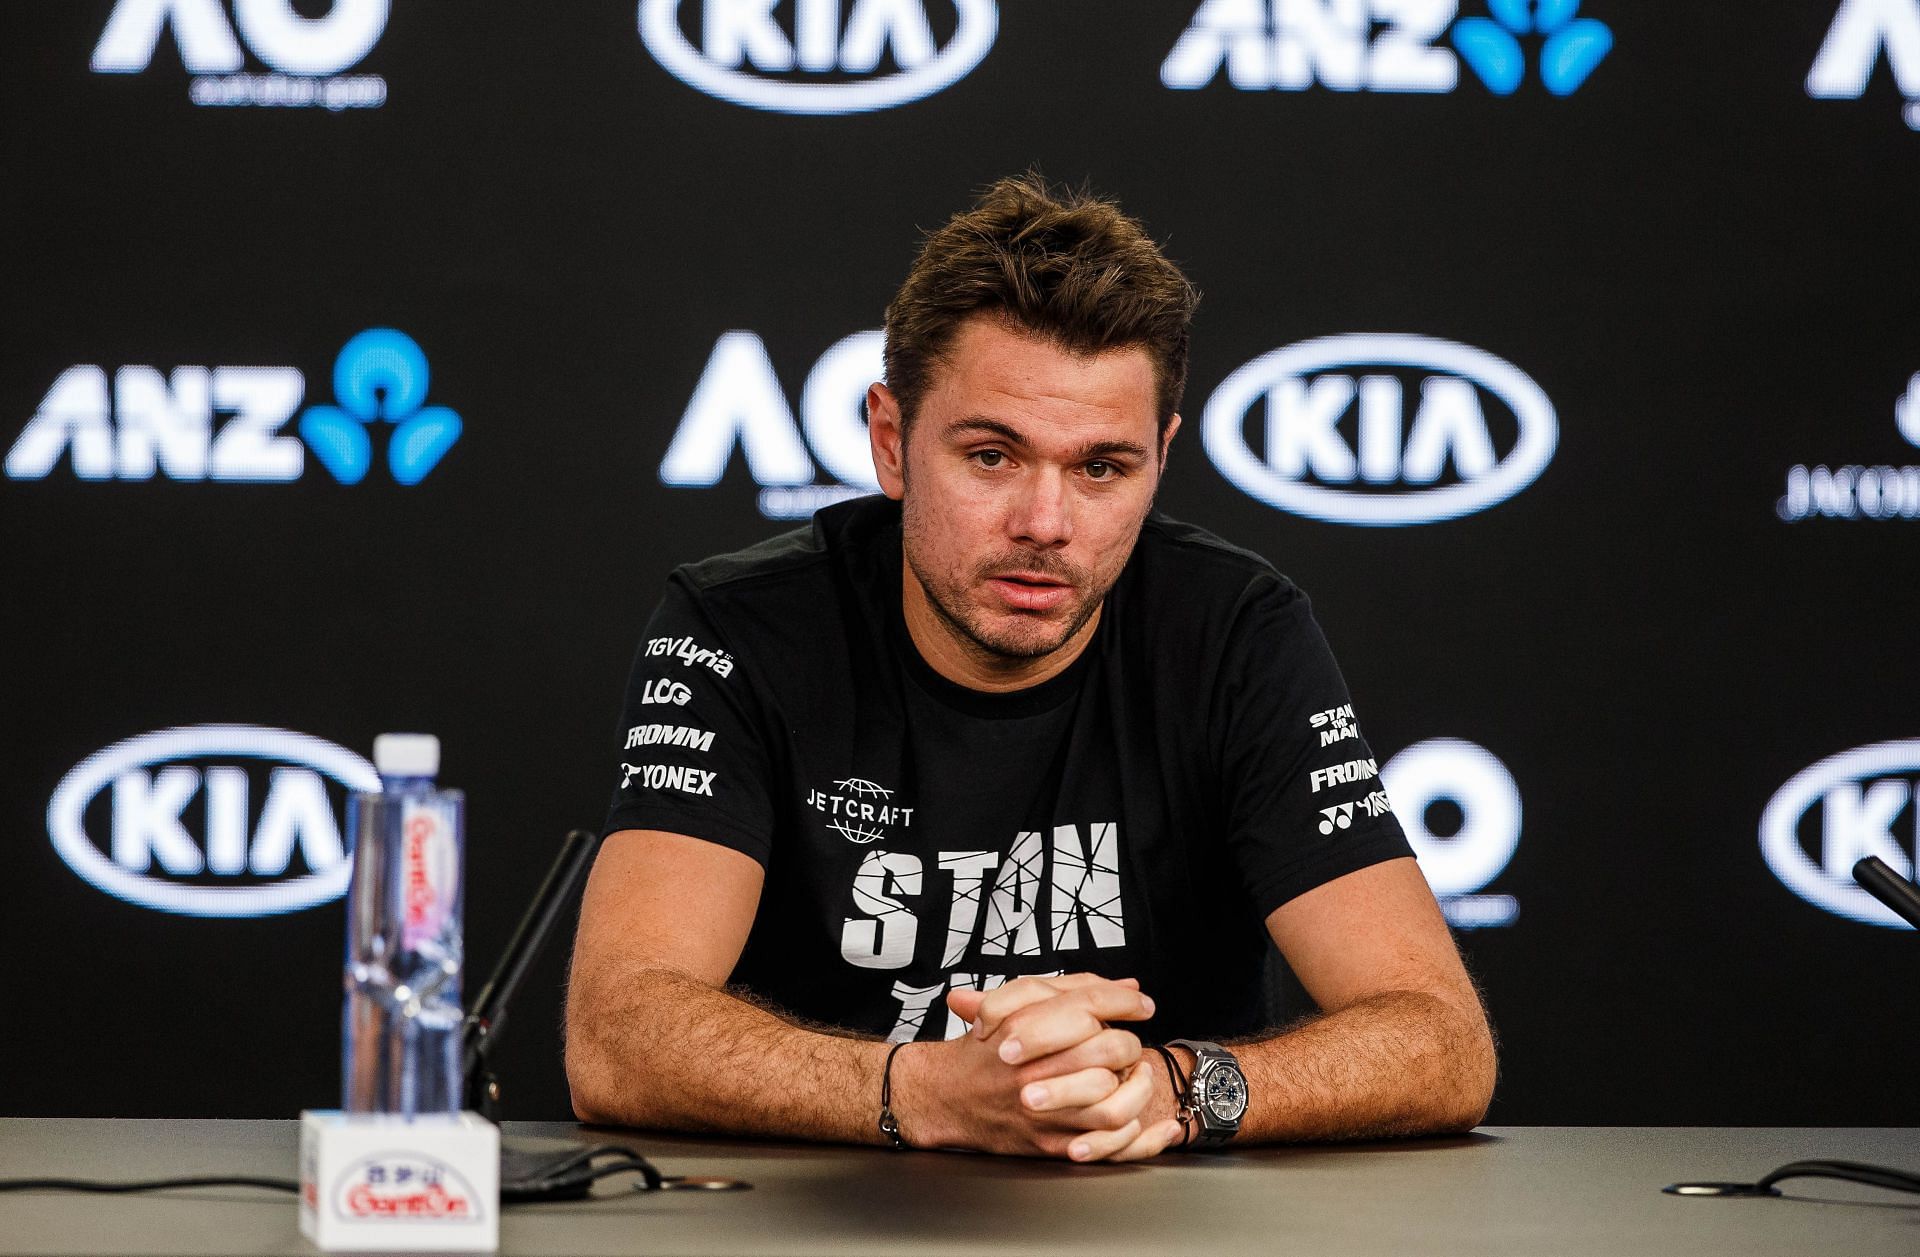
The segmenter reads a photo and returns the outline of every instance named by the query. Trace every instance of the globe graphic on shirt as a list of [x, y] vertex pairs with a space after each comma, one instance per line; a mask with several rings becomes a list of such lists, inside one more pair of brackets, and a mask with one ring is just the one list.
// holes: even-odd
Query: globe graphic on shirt
[[[863, 845], [872, 843], [887, 836], [878, 826], [863, 825], [850, 818], [840, 818], [829, 823], [829, 828], [852, 842]], [[891, 798], [892, 792], [868, 780], [857, 778], [848, 778], [834, 782], [837, 789], [852, 797], [882, 800]]]

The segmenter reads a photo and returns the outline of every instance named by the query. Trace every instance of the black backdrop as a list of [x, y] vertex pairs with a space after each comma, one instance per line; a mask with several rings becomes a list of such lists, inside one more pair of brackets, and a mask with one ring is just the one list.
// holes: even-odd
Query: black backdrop
[[[1519, 25], [1526, 80], [1496, 95], [1463, 60], [1452, 91], [1238, 89], [1223, 72], [1195, 90], [1163, 83], [1161, 66], [1191, 23], [1226, 22], [1265, 6], [973, 0], [998, 28], [978, 66], [923, 98], [855, 114], [802, 115], [735, 104], [673, 77], [640, 36], [633, 2], [537, 5], [396, 0], [366, 55], [340, 68], [383, 104], [345, 108], [194, 103], [225, 93], [317, 90], [275, 74], [287, 42], [243, 28], [234, 72], [184, 65], [174, 30], [213, 18], [221, 31], [261, 9], [318, 19], [327, 4], [179, 2], [149, 66], [90, 69], [115, 4], [8, 6], [1, 433], [6, 757], [0, 776], [9, 1028], [0, 1036], [0, 1113], [286, 1115], [336, 1099], [341, 903], [236, 920], [123, 903], [77, 875], [50, 834], [49, 801], [102, 748], [157, 730], [240, 723], [308, 733], [363, 754], [387, 728], [437, 732], [447, 780], [470, 793], [468, 953], [477, 970], [495, 955], [565, 828], [596, 825], [614, 780], [613, 727], [627, 664], [663, 576], [674, 565], [777, 529], [756, 509], [761, 492], [738, 450], [714, 487], [672, 487], [658, 473], [722, 335], [750, 331], [763, 343], [788, 407], [802, 414], [802, 381], [830, 345], [875, 326], [920, 232], [994, 177], [1034, 165], [1058, 179], [1087, 180], [1144, 219], [1206, 293], [1164, 507], [1270, 556], [1314, 595], [1371, 741], [1385, 757], [1433, 738], [1484, 747], [1512, 775], [1523, 831], [1511, 861], [1483, 888], [1518, 907], [1510, 924], [1461, 932], [1504, 1039], [1495, 1121], [1920, 1123], [1920, 1094], [1905, 1079], [1919, 1027], [1920, 941], [1800, 898], [1761, 858], [1761, 817], [1795, 774], [1853, 747], [1907, 741], [1787, 819], [1803, 864], [1851, 834], [1916, 852], [1920, 487], [1840, 502], [1817, 470], [1814, 518], [1783, 519], [1789, 469], [1920, 463], [1894, 407], [1920, 366], [1913, 211], [1920, 141], [1883, 57], [1854, 99], [1813, 98], [1805, 87], [1837, 3], [1632, 5], [1590, 0], [1578, 20], [1604, 23], [1614, 44], [1581, 83], [1544, 89], [1537, 68], [1568, 4], [1460, 4], [1459, 16]], [[1317, 336], [1405, 332], [1477, 348], [1516, 365], [1552, 400], [1558, 446], [1538, 478], [1506, 500], [1445, 520], [1397, 528], [1306, 519], [1241, 491], [1210, 460], [1199, 431], [1212, 392], [1244, 363]], [[263, 484], [165, 474], [139, 480], [137, 392], [122, 368], [293, 367], [305, 384], [300, 414], [332, 403], [338, 351], [356, 332], [400, 328], [419, 345], [432, 374], [426, 403], [452, 408], [461, 438], [416, 486], [388, 472], [375, 422], [372, 471], [340, 484], [310, 451], [296, 480]], [[557, 1045], [564, 940], [533, 974], [502, 1050], [509, 1116], [567, 1112]], [[106, 414], [42, 430], [120, 432], [108, 476], [20, 452], [62, 373], [77, 365], [136, 391]], [[1459, 32], [1452, 4], [1373, 5], [1374, 15], [1420, 13], [1446, 62]], [[892, 50], [874, 73], [761, 73], [760, 81], [886, 79], [912, 56]], [[84, 812], [86, 836], [108, 852], [111, 790]], [[1853, 6], [1920, 32], [1920, 1]], [[1513, 418], [1482, 388], [1489, 430], [1503, 455]], [[952, 0], [924, 5], [937, 43], [959, 26]], [[1471, 805], [1428, 808], [1437, 835], [1470, 820]], [[695, 46], [707, 36], [698, 4], [677, 23]], [[255, 816], [271, 765], [248, 760]], [[196, 842], [206, 838], [199, 796], [182, 813]]]

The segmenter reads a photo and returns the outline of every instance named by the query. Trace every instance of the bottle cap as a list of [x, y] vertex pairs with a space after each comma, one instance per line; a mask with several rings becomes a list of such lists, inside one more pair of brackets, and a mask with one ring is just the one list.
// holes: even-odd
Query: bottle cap
[[432, 734], [388, 733], [377, 736], [374, 742], [374, 759], [377, 772], [385, 777], [431, 777], [436, 775], [439, 767], [440, 745], [438, 738]]

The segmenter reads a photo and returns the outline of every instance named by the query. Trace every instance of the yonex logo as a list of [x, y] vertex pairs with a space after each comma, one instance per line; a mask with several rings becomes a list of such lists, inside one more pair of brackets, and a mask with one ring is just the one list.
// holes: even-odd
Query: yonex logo
[[160, 476], [180, 482], [288, 483], [304, 475], [308, 450], [341, 483], [354, 484], [365, 478], [374, 458], [369, 424], [393, 425], [385, 456], [395, 482], [413, 486], [432, 470], [460, 436], [463, 421], [447, 407], [423, 405], [429, 376], [425, 357], [415, 340], [394, 329], [372, 329], [354, 336], [338, 355], [333, 382], [339, 405], [310, 407], [297, 425], [306, 443], [286, 432], [307, 391], [303, 372], [287, 366], [179, 366], [166, 373], [152, 366], [72, 366], [58, 375], [7, 454], [4, 473], [12, 480], [44, 480], [67, 456], [74, 476], [83, 481], [144, 481]]
[[1390, 526], [1429, 523], [1483, 510], [1525, 489], [1549, 463], [1558, 441], [1555, 409], [1537, 384], [1514, 365], [1474, 347], [1411, 334], [1355, 334], [1314, 339], [1270, 352], [1237, 369], [1213, 392], [1202, 417], [1202, 442], [1219, 472], [1248, 495], [1296, 514], [1335, 523]]
[[695, 36], [683, 16], [696, 7], [677, 0], [640, 0], [638, 23], [642, 42], [663, 67], [690, 86], [719, 99], [759, 109], [795, 114], [832, 115], [890, 108], [931, 95], [959, 80], [979, 63], [995, 40], [998, 13], [994, 0], [954, 0], [931, 4], [916, 0], [850, 0], [843, 18], [841, 0], [703, 0]]
[[[1458, 19], [1455, 0], [1205, 0], [1161, 68], [1166, 87], [1197, 90], [1222, 74], [1238, 89], [1300, 91], [1317, 85], [1339, 91], [1446, 93], [1456, 88], [1462, 59], [1495, 95], [1515, 93], [1526, 76], [1526, 44], [1539, 42], [1539, 76], [1548, 92], [1563, 97], [1580, 87], [1613, 47], [1613, 33], [1601, 21], [1577, 16], [1580, 0], [1487, 0], [1490, 17], [1471, 16]], [[1441, 44], [1449, 32], [1456, 54]]]
[[1804, 901], [1840, 916], [1866, 923], [1905, 929], [1906, 923], [1852, 881], [1851, 870], [1865, 856], [1878, 856], [1903, 877], [1912, 877], [1920, 850], [1920, 806], [1916, 806], [1916, 782], [1920, 782], [1920, 739], [1875, 743], [1834, 755], [1796, 774], [1770, 799], [1760, 819], [1759, 836], [1763, 859], [1778, 879]]
[[712, 786], [718, 772], [676, 765], [632, 765], [623, 762], [620, 789], [631, 789], [636, 778], [647, 789], [677, 791], [693, 795], [713, 796]]
[[300, 431], [317, 458], [342, 484], [356, 484], [365, 477], [373, 458], [368, 426], [381, 420], [395, 426], [386, 451], [393, 480], [404, 485], [417, 484], [439, 461], [460, 436], [463, 422], [458, 414], [443, 406], [423, 406], [430, 374], [424, 353], [413, 339], [394, 329], [371, 329], [354, 336], [339, 353], [334, 370], [334, 387], [339, 406], [312, 406], [301, 419]]

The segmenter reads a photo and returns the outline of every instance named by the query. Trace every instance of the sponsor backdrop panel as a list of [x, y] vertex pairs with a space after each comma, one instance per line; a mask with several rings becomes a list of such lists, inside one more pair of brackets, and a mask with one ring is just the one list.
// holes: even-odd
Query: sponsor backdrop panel
[[[1498, 1121], [1899, 1123], [1920, 1120], [1912, 1089], [1857, 1085], [1920, 1034], [1914, 938], [1848, 889], [1846, 868], [1869, 853], [1910, 872], [1920, 837], [1919, 585], [1920, 343], [1909, 210], [1920, 187], [1920, 0], [1634, 9], [1615, 0], [1113, 4], [970, 0], [467, 6], [454, 16], [407, 0], [104, 0], [19, 14], [3, 124], [12, 238], [0, 389], [0, 621], [12, 653], [7, 771], [0, 779], [16, 1031], [0, 1040], [0, 1111], [25, 1114], [282, 1115], [335, 1097], [343, 794], [381, 730], [434, 731], [470, 804], [469, 959], [485, 971], [567, 827], [594, 826], [629, 754], [614, 719], [641, 626], [674, 563], [751, 542], [871, 483], [858, 399], [878, 368], [880, 314], [920, 236], [990, 178], [1032, 165], [1111, 194], [1144, 219], [1206, 293], [1163, 506], [1269, 556], [1311, 592], [1355, 694], [1384, 786], [1485, 987], [1506, 1047]], [[531, 975], [500, 1057], [510, 1116], [561, 1117], [559, 953]]]

